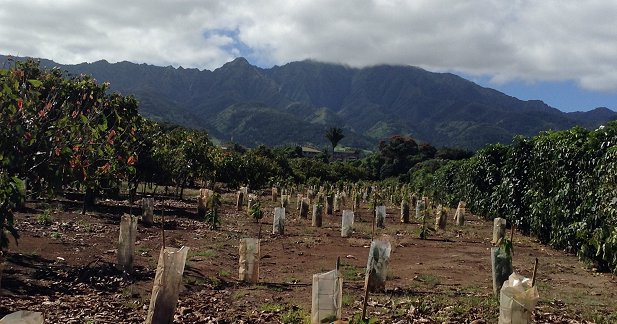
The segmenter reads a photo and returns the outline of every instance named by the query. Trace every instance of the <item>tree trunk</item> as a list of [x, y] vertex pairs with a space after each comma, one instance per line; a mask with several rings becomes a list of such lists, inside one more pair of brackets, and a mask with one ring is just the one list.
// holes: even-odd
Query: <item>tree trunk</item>
[[84, 196], [82, 210], [82, 214], [83, 216], [88, 208], [88, 207], [92, 207], [95, 205], [96, 199], [96, 193], [94, 189], [95, 188], [87, 187], [85, 191]]

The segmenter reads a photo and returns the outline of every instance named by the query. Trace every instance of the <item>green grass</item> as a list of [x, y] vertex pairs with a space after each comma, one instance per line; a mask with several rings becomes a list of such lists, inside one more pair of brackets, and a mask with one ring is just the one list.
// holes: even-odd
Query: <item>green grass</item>
[[259, 306], [259, 310], [263, 312], [279, 312], [283, 310], [284, 308], [281, 304], [271, 303], [264, 303]]
[[262, 312], [273, 313], [279, 313], [280, 317], [279, 319], [281, 323], [292, 324], [303, 323], [310, 324], [310, 314], [302, 309], [295, 305], [290, 306], [276, 303], [264, 303], [259, 306], [259, 310]]
[[356, 266], [347, 264], [343, 264], [340, 269], [341, 273], [342, 276], [345, 281], [354, 281], [359, 280], [362, 278], [362, 274], [366, 272], [364, 268], [360, 268]]
[[439, 278], [437, 276], [430, 274], [420, 274], [413, 280], [418, 281], [428, 288], [435, 288], [440, 282]]
[[343, 293], [342, 300], [342, 304], [344, 307], [348, 307], [353, 306], [354, 300], [353, 296], [352, 296], [348, 294]]
[[218, 272], [218, 276], [221, 277], [227, 277], [231, 275], [231, 272], [227, 270], [221, 270]]
[[300, 308], [294, 306], [286, 312], [281, 315], [280, 319], [282, 323], [289, 324], [293, 324], [302, 323], [309, 324], [311, 323], [310, 318], [310, 314], [307, 313], [307, 312]]
[[208, 258], [216, 256], [216, 251], [209, 249], [205, 249], [207, 250], [189, 250], [188, 260], [189, 258], [189, 260], [196, 257], [201, 257]]

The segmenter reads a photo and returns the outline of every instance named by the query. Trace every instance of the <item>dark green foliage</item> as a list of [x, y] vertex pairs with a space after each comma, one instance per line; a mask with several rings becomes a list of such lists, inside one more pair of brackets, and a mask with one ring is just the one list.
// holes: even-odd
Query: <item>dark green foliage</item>
[[397, 177], [407, 175], [414, 166], [421, 162], [435, 158], [437, 150], [432, 146], [428, 144], [422, 144], [418, 145], [416, 141], [409, 137], [396, 135], [391, 137], [386, 141], [381, 141], [379, 147], [379, 155], [376, 157], [369, 157], [366, 167], [373, 172], [377, 173], [378, 168], [378, 179], [385, 179], [391, 177]]
[[0, 251], [4, 251], [8, 246], [9, 243], [7, 234], [10, 233], [16, 241], [19, 237], [14, 222], [13, 210], [23, 203], [24, 198], [25, 198], [24, 185], [23, 181], [15, 177], [10, 177], [4, 172], [0, 172]]
[[471, 212], [484, 216], [488, 219], [499, 216], [507, 219], [508, 223], [516, 224], [518, 229], [535, 235], [544, 243], [576, 253], [582, 258], [592, 261], [601, 269], [617, 272], [617, 229], [614, 225], [617, 221], [617, 199], [615, 195], [617, 188], [617, 122], [612, 122], [592, 132], [579, 127], [564, 131], [544, 132], [531, 139], [516, 136], [511, 145], [491, 145], [479, 151], [470, 159], [446, 162], [436, 170], [426, 167], [413, 171], [411, 185], [419, 191], [434, 194], [434, 198], [453, 207], [458, 200], [465, 200]]

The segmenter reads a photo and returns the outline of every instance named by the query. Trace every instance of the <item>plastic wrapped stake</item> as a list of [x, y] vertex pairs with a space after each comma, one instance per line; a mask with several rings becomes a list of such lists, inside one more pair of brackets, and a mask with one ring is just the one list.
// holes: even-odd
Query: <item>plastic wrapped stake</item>
[[376, 206], [376, 216], [375, 214], [376, 220], [376, 226], [380, 228], [385, 228], [386, 208], [386, 207], [382, 205], [383, 206]]
[[500, 301], [499, 324], [523, 324], [530, 323], [532, 314], [539, 298], [537, 287], [531, 285], [531, 280], [515, 273], [512, 273], [507, 281], [505, 281], [501, 289], [500, 296]]
[[172, 323], [179, 294], [180, 285], [182, 278], [189, 247], [183, 247], [179, 249], [173, 248], [166, 248], [160, 252], [150, 303], [145, 324], [151, 324]]
[[506, 228], [506, 219], [500, 218], [495, 218], [494, 220], [493, 235], [492, 243], [494, 244], [498, 244], [500, 239], [501, 239], [505, 236]]
[[117, 256], [118, 262], [118, 267], [127, 273], [131, 273], [133, 269], [134, 253], [137, 230], [137, 217], [126, 214], [125, 213], [121, 218], [118, 246], [118, 252]]
[[352, 233], [353, 229], [354, 217], [354, 212], [350, 210], [343, 210], [342, 218], [341, 235], [343, 237], [350, 237]]
[[284, 234], [284, 226], [285, 212], [285, 208], [279, 207], [275, 207], [274, 211], [273, 230], [273, 234], [285, 235]]
[[143, 223], [149, 226], [153, 224], [154, 201], [154, 198], [149, 197], [147, 198], [143, 198], [142, 201], [142, 208], [143, 212], [142, 219]]
[[311, 324], [330, 323], [342, 317], [342, 285], [343, 281], [339, 271], [333, 270], [328, 272], [313, 275], [312, 290], [312, 297]]
[[368, 259], [366, 273], [366, 285], [369, 292], [376, 292], [385, 291], [385, 286], [391, 250], [391, 245], [389, 241], [375, 240], [371, 242]]
[[499, 290], [502, 286], [502, 285], [508, 278], [512, 273], [512, 261], [511, 252], [506, 249], [505, 245], [499, 245], [501, 246], [491, 248], [491, 261], [492, 267], [493, 287], [493, 291], [496, 297], [499, 295]]
[[258, 263], [260, 252], [260, 246], [259, 239], [255, 238], [245, 238], [240, 240], [239, 253], [239, 280], [247, 282], [254, 283], [258, 282], [259, 276], [259, 263]]

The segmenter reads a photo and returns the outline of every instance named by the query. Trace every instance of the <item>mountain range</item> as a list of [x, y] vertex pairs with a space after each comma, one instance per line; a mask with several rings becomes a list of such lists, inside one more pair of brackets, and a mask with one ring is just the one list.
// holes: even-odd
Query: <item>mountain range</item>
[[[342, 128], [345, 136], [340, 145], [357, 148], [372, 149], [383, 139], [395, 134], [409, 135], [421, 142], [427, 142], [437, 147], [445, 146], [475, 149], [491, 143], [510, 143], [514, 135], [532, 136], [544, 130], [559, 130], [579, 125], [592, 129], [610, 120], [617, 119], [617, 112], [602, 107], [586, 112], [565, 113], [538, 100], [523, 101], [492, 89], [483, 87], [451, 73], [434, 73], [417, 67], [381, 65], [363, 68], [357, 68], [308, 60], [267, 68], [254, 67], [245, 58], [238, 58], [212, 71], [147, 65], [127, 62], [111, 63], [104, 61], [71, 65], [63, 65], [44, 59], [40, 60], [42, 66], [59, 68], [73, 74], [90, 74], [100, 82], [109, 81], [111, 90], [136, 96], [140, 103], [140, 111], [145, 117], [207, 131], [215, 141], [223, 142], [232, 141], [250, 148], [257, 145], [312, 144], [323, 147], [328, 143], [324, 135], [326, 129], [333, 126]], [[6, 61], [6, 57], [0, 57], [0, 61]]]

